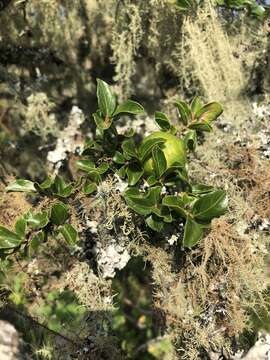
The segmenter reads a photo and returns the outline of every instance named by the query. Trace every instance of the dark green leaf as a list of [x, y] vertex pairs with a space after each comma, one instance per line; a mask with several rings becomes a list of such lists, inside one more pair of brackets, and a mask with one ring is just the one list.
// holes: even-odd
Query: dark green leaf
[[5, 190], [8, 192], [35, 192], [36, 190], [34, 184], [34, 182], [27, 180], [21, 179], [17, 179], [8, 185]]
[[105, 173], [109, 170], [109, 164], [107, 163], [102, 163], [97, 169], [96, 167], [96, 171], [101, 175]]
[[117, 150], [113, 158], [113, 161], [118, 164], [125, 164], [126, 159], [125, 158], [123, 154], [118, 151]]
[[203, 230], [200, 225], [189, 216], [188, 215], [187, 220], [185, 226], [184, 232], [184, 236], [183, 243], [184, 247], [191, 248], [197, 244], [201, 239], [203, 235]]
[[192, 130], [190, 130], [185, 134], [184, 141], [187, 149], [194, 151], [196, 147], [197, 143], [197, 138], [196, 131]]
[[61, 202], [57, 202], [59, 203], [55, 203], [51, 208], [51, 213], [50, 218], [53, 224], [58, 225], [62, 225], [67, 219], [69, 215], [68, 211], [68, 207], [63, 203]]
[[24, 218], [21, 218], [17, 220], [15, 224], [15, 230], [18, 236], [22, 237], [21, 238], [25, 237], [26, 231], [26, 222]]
[[204, 132], [203, 131], [207, 132], [211, 132], [212, 130], [212, 126], [208, 123], [204, 121], [199, 122], [198, 120], [198, 122], [194, 122], [188, 125], [188, 128], [191, 129], [198, 131]]
[[10, 231], [4, 227], [0, 226], [0, 249], [11, 249], [17, 247], [21, 244], [22, 240], [20, 236], [17, 235], [17, 234]]
[[158, 181], [154, 175], [151, 175], [146, 179], [147, 183], [150, 187], [156, 184]]
[[69, 224], [64, 224], [60, 229], [60, 231], [64, 238], [68, 244], [68, 245], [73, 246], [76, 244], [78, 235], [77, 232], [73, 226]]
[[155, 112], [155, 121], [159, 127], [162, 131], [169, 131], [171, 129], [171, 125], [169, 120], [166, 114], [165, 114], [161, 112]]
[[161, 144], [165, 142], [165, 139], [161, 138], [152, 138], [150, 139], [145, 141], [140, 145], [139, 150], [139, 156], [142, 162], [143, 161], [144, 161], [149, 154], [151, 154], [152, 150], [155, 145]]
[[123, 179], [124, 177], [125, 179], [126, 173], [126, 167], [125, 165], [123, 166], [116, 172], [119, 177]]
[[125, 158], [127, 159], [136, 158], [137, 156], [137, 151], [135, 143], [133, 139], [129, 139], [124, 141], [123, 142], [121, 146], [123, 151], [123, 153]]
[[43, 211], [39, 213], [35, 214], [32, 213], [32, 211], [30, 211], [25, 215], [25, 219], [28, 225], [32, 227], [34, 229], [40, 229], [45, 227], [49, 222], [48, 212], [47, 211]]
[[124, 193], [124, 197], [126, 201], [130, 208], [131, 208], [136, 212], [142, 215], [146, 215], [151, 214], [153, 209], [152, 208], [158, 206], [156, 205], [160, 202], [161, 196], [160, 197], [161, 188], [160, 186], [156, 186], [149, 189], [147, 192], [143, 193], [138, 190], [139, 189], [134, 188], [130, 188]]
[[70, 196], [73, 191], [73, 185], [71, 184], [66, 184], [63, 178], [57, 175], [55, 178], [53, 186], [53, 193], [61, 197], [66, 197]]
[[113, 113], [116, 107], [116, 98], [112, 91], [111, 91], [110, 87], [107, 83], [100, 79], [97, 79], [97, 94], [98, 104], [99, 108], [104, 116], [106, 117], [110, 117]]
[[225, 191], [221, 190], [218, 190], [205, 195], [200, 198], [195, 202], [193, 207], [192, 212], [196, 220], [206, 222], [210, 222], [212, 218], [218, 217], [224, 214], [227, 210], [228, 201], [227, 196]]
[[174, 104], [176, 105], [179, 112], [180, 118], [184, 125], [186, 125], [192, 120], [192, 116], [191, 111], [189, 107], [185, 102], [179, 101]]
[[48, 177], [48, 178], [44, 180], [41, 184], [35, 183], [35, 188], [40, 192], [47, 190], [49, 190], [53, 184], [53, 179], [50, 177]]
[[83, 160], [78, 160], [76, 163], [77, 168], [83, 171], [88, 172], [94, 169], [95, 169], [95, 165], [91, 160], [81, 159]]
[[133, 163], [129, 164], [126, 170], [126, 173], [128, 177], [128, 184], [131, 186], [137, 185], [136, 184], [142, 176], [144, 172], [142, 168], [137, 164], [136, 164]]
[[154, 215], [149, 215], [151, 216], [147, 217], [145, 221], [148, 226], [153, 230], [157, 232], [159, 232], [164, 228], [164, 224], [162, 220], [161, 219]]
[[126, 113], [138, 115], [136, 114], [143, 114], [144, 112], [144, 108], [140, 104], [136, 102], [131, 100], [127, 100], [126, 102], [120, 105], [118, 105], [114, 113], [113, 112], [113, 116], [116, 116], [122, 113]]
[[182, 217], [186, 218], [187, 216], [187, 212], [185, 209], [185, 204], [180, 197], [172, 195], [168, 195], [163, 198], [162, 203], [163, 205], [168, 207], [172, 210], [173, 210], [179, 215]]
[[167, 162], [165, 156], [163, 152], [159, 147], [158, 145], [155, 145], [152, 150], [152, 157], [154, 165], [155, 172], [157, 177], [159, 178], [163, 175], [167, 168]]
[[219, 117], [223, 111], [222, 107], [219, 103], [215, 102], [213, 102], [205, 105], [200, 109], [196, 115], [197, 115], [197, 117], [200, 121], [204, 121], [208, 123], [209, 123], [217, 119], [218, 115]]

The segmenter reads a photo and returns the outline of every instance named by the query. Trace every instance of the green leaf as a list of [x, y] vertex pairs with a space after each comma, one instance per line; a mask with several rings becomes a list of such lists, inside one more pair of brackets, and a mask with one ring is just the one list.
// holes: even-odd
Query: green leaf
[[212, 218], [218, 217], [226, 213], [228, 204], [228, 201], [226, 193], [224, 190], [219, 190], [212, 192], [203, 196], [196, 201], [193, 206], [192, 212], [196, 220], [206, 222], [210, 222]]
[[18, 247], [21, 244], [22, 240], [20, 236], [10, 231], [4, 227], [0, 226], [0, 249], [10, 249]]
[[78, 235], [77, 232], [73, 226], [69, 224], [66, 224], [60, 228], [60, 233], [61, 233], [68, 244], [68, 245], [73, 246], [76, 244]]
[[8, 185], [5, 189], [8, 192], [35, 192], [36, 190], [35, 185], [34, 187], [34, 182], [27, 180], [21, 179], [17, 179]]
[[184, 218], [188, 217], [187, 216], [187, 212], [185, 209], [185, 204], [180, 197], [173, 195], [168, 195], [163, 198], [162, 203], [163, 205], [168, 207], [172, 210], [173, 210], [179, 215]]
[[123, 179], [125, 178], [126, 174], [126, 167], [125, 165], [123, 166], [116, 172], [119, 177]]
[[96, 169], [97, 173], [101, 175], [105, 173], [109, 170], [109, 164], [107, 163], [103, 163], [98, 167]]
[[202, 104], [202, 103], [198, 97], [196, 97], [198, 96], [194, 97], [192, 101], [190, 106], [192, 114], [193, 113], [196, 117], [198, 112], [199, 112], [203, 105]]
[[82, 189], [83, 193], [87, 195], [89, 195], [96, 191], [97, 190], [97, 186], [94, 182], [90, 182], [86, 181]]
[[191, 111], [189, 107], [186, 103], [181, 101], [178, 101], [174, 104], [176, 105], [179, 112], [180, 118], [184, 125], [186, 125], [192, 120], [192, 116]]
[[51, 207], [50, 221], [51, 220], [53, 224], [58, 225], [62, 225], [67, 219], [69, 217], [68, 208], [64, 203], [60, 202], [56, 203]]
[[40, 229], [45, 227], [49, 222], [48, 212], [46, 211], [41, 212], [36, 214], [33, 214], [32, 211], [30, 211], [25, 215], [25, 219], [28, 225], [32, 227], [34, 229]]
[[166, 114], [165, 114], [161, 112], [155, 112], [155, 121], [160, 129], [163, 131], [169, 131], [171, 129], [171, 125], [169, 120]]
[[126, 130], [123, 135], [124, 136], [128, 138], [132, 137], [135, 133], [135, 130], [131, 128], [127, 130]]
[[200, 109], [196, 115], [197, 115], [197, 117], [200, 121], [204, 121], [208, 123], [209, 123], [217, 119], [218, 115], [219, 117], [223, 111], [223, 109], [221, 105], [219, 103], [215, 102], [212, 102], [205, 105]]
[[77, 168], [83, 171], [88, 172], [94, 169], [95, 169], [95, 165], [92, 160], [81, 159], [83, 160], [78, 160], [76, 163]]
[[109, 117], [113, 114], [116, 107], [116, 98], [112, 91], [111, 90], [109, 85], [104, 81], [100, 79], [97, 79], [97, 96], [99, 109], [100, 109], [102, 113], [105, 117]]
[[207, 185], [203, 184], [195, 184], [193, 185], [192, 186], [192, 193], [196, 195], [197, 194], [205, 194], [211, 192], [215, 191], [214, 190], [214, 187], [212, 186]]
[[161, 197], [160, 194], [161, 190], [160, 186], [150, 188], [147, 192], [142, 193], [136, 188], [130, 188], [125, 191], [124, 196], [125, 199], [129, 207], [135, 211], [136, 212], [142, 215], [148, 215], [152, 213], [153, 211], [153, 207], [156, 207], [160, 201]]
[[54, 180], [50, 177], [46, 178], [41, 184], [37, 183], [35, 183], [35, 188], [40, 192], [47, 190], [49, 190], [53, 184]]
[[162, 231], [164, 227], [164, 223], [161, 219], [154, 215], [151, 215], [145, 219], [146, 224], [153, 230], [157, 232], [158, 232]]
[[66, 184], [63, 178], [57, 175], [55, 178], [53, 185], [53, 192], [54, 194], [64, 198], [70, 196], [73, 191], [73, 185], [71, 184]]
[[144, 113], [144, 109], [142, 105], [141, 105], [137, 102], [131, 100], [127, 100], [126, 102], [120, 105], [118, 105], [114, 113], [113, 112], [113, 116], [116, 116], [122, 113], [126, 113], [138, 115], [138, 114], [142, 114]]
[[125, 158], [123, 154], [118, 151], [116, 151], [114, 157], [113, 156], [113, 161], [118, 164], [125, 164], [126, 159]]
[[40, 232], [35, 233], [32, 237], [30, 241], [30, 254], [29, 254], [31, 257], [31, 253], [33, 255], [41, 244], [44, 242], [45, 236], [44, 232], [42, 231], [38, 231]]
[[155, 185], [158, 181], [154, 175], [150, 175], [146, 180], [147, 184], [150, 186], [151, 186]]
[[165, 139], [161, 138], [152, 138], [142, 143], [139, 148], [139, 156], [142, 162], [143, 161], [147, 158], [147, 156], [151, 153], [154, 146], [157, 145], [161, 144], [165, 142]]
[[136, 185], [139, 180], [142, 176], [144, 172], [144, 171], [139, 165], [135, 163], [130, 163], [132, 164], [129, 164], [126, 170], [126, 172], [128, 179], [128, 183], [131, 187], [132, 186]]
[[201, 239], [203, 235], [203, 230], [200, 225], [189, 216], [188, 215], [187, 220], [185, 225], [183, 243], [184, 247], [191, 248], [197, 244]]
[[24, 218], [20, 218], [16, 221], [15, 226], [15, 230], [18, 236], [22, 238], [25, 237], [26, 231], [26, 222]]
[[163, 152], [159, 147], [158, 145], [155, 145], [152, 150], [152, 157], [154, 165], [155, 172], [157, 177], [159, 178], [163, 175], [167, 168], [167, 162], [165, 156]]
[[107, 116], [104, 120], [97, 112], [92, 114], [97, 127], [102, 130], [104, 130], [109, 129], [112, 123], [112, 119], [108, 117]]
[[191, 129], [198, 131], [204, 132], [203, 131], [207, 132], [211, 132], [212, 130], [212, 126], [208, 123], [204, 121], [199, 121], [197, 122], [193, 122], [188, 125], [188, 128]]
[[187, 149], [194, 151], [197, 145], [197, 138], [196, 131], [192, 130], [190, 130], [185, 134], [184, 141]]
[[128, 139], [124, 141], [123, 142], [121, 146], [123, 151], [123, 154], [126, 159], [136, 158], [137, 156], [137, 151], [135, 143], [133, 139]]

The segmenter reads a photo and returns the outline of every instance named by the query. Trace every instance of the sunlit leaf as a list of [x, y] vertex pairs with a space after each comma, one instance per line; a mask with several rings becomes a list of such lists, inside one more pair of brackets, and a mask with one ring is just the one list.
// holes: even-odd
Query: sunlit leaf
[[68, 244], [68, 245], [73, 246], [76, 244], [78, 236], [77, 232], [73, 226], [69, 224], [66, 224], [62, 226], [59, 231], [61, 233]]
[[142, 105], [141, 105], [137, 102], [131, 100], [127, 100], [126, 102], [120, 105], [118, 105], [114, 113], [113, 112], [113, 116], [116, 116], [122, 113], [126, 113], [138, 115], [136, 114], [142, 114], [144, 113], [144, 109]]
[[211, 102], [203, 106], [197, 113], [197, 117], [200, 121], [204, 121], [210, 123], [215, 120], [216, 120], [218, 116], [220, 116], [223, 111], [223, 109], [221, 105], [219, 103], [215, 102]]
[[24, 218], [21, 218], [17, 220], [15, 224], [15, 230], [17, 235], [22, 238], [25, 236], [26, 232], [26, 224], [27, 226], [26, 222]]
[[176, 105], [179, 112], [180, 118], [184, 125], [186, 125], [192, 120], [192, 116], [191, 111], [189, 107], [185, 102], [181, 101], [179, 101], [175, 102], [175, 106]]
[[8, 185], [5, 189], [8, 192], [35, 192], [36, 190], [35, 185], [34, 187], [34, 182], [27, 180], [21, 179], [17, 179]]
[[199, 221], [210, 222], [213, 218], [218, 217], [226, 213], [228, 204], [227, 196], [225, 191], [221, 190], [216, 191], [212, 192], [203, 196], [197, 200], [194, 204], [192, 211], [193, 215], [194, 215], [195, 219]]
[[203, 230], [201, 226], [189, 216], [188, 215], [184, 230], [183, 246], [189, 248], [191, 248], [197, 244], [201, 239], [203, 235]]
[[104, 116], [106, 117], [110, 117], [113, 113], [116, 107], [116, 98], [109, 85], [104, 81], [100, 79], [97, 79], [97, 94], [98, 104], [99, 108]]
[[158, 178], [162, 176], [166, 170], [167, 168], [167, 162], [165, 156], [163, 152], [159, 147], [158, 145], [155, 145], [152, 150], [152, 160], [153, 158], [154, 167], [156, 175]]
[[24, 217], [28, 225], [32, 227], [34, 229], [40, 229], [45, 227], [49, 222], [48, 212], [47, 211], [43, 211], [35, 214], [32, 213], [32, 211], [29, 211]]
[[53, 204], [53, 206], [51, 208], [50, 220], [51, 220], [53, 224], [58, 225], [64, 224], [69, 215], [68, 210], [68, 206], [61, 202], [60, 202]]
[[155, 112], [155, 121], [159, 127], [162, 131], [169, 131], [171, 127], [170, 121], [167, 116], [167, 115], [161, 112]]

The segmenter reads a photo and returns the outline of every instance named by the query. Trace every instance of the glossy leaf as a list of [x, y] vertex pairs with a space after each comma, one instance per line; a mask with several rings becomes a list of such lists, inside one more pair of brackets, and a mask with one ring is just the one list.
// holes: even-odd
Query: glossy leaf
[[60, 233], [61, 233], [68, 244], [68, 245], [73, 246], [76, 244], [78, 235], [77, 232], [73, 226], [69, 224], [64, 224], [60, 229]]
[[17, 179], [8, 185], [5, 189], [8, 192], [35, 192], [36, 190], [35, 185], [34, 187], [34, 182], [27, 180], [21, 179]]
[[21, 244], [22, 240], [20, 236], [17, 234], [13, 232], [12, 232], [4, 227], [0, 226], [0, 249], [11, 249], [17, 247]]
[[205, 194], [211, 192], [215, 191], [214, 190], [213, 186], [211, 186], [203, 184], [196, 184], [192, 185], [192, 193], [196, 195], [197, 194]]
[[190, 130], [185, 134], [184, 141], [187, 149], [194, 151], [197, 145], [197, 138], [196, 131], [192, 130]]
[[156, 186], [149, 189], [148, 191], [144, 193], [140, 192], [137, 188], [130, 188], [124, 193], [124, 197], [126, 201], [130, 208], [131, 208], [136, 212], [142, 215], [148, 215], [152, 213], [152, 208], [156, 206], [160, 201], [161, 195], [160, 197], [161, 188], [160, 186]]
[[96, 171], [101, 175], [105, 173], [109, 170], [109, 164], [107, 163], [102, 163], [98, 168], [97, 166]]
[[128, 183], [131, 187], [132, 186], [136, 185], [139, 180], [142, 176], [144, 172], [142, 168], [137, 164], [129, 164], [129, 165], [126, 170], [126, 172], [128, 179]]
[[165, 139], [161, 138], [152, 138], [142, 143], [139, 148], [139, 156], [142, 162], [143, 161], [144, 161], [149, 154], [151, 154], [152, 150], [155, 145], [157, 145], [161, 144], [165, 142]]
[[119, 177], [123, 179], [124, 177], [125, 179], [126, 173], [126, 167], [125, 165], [123, 166], [116, 172]]
[[222, 215], [226, 213], [227, 209], [228, 201], [227, 196], [225, 191], [221, 190], [218, 190], [205, 195], [200, 198], [195, 202], [193, 207], [192, 212], [194, 216], [198, 221], [209, 222], [214, 218]]
[[201, 226], [189, 216], [188, 215], [184, 230], [183, 246], [189, 248], [191, 248], [197, 244], [201, 239], [203, 235], [203, 230]]
[[166, 170], [167, 168], [167, 162], [165, 156], [163, 152], [159, 147], [158, 145], [155, 145], [152, 150], [152, 160], [153, 158], [154, 167], [156, 175], [158, 178], [162, 176]]
[[35, 183], [35, 188], [40, 192], [42, 192], [50, 189], [53, 184], [54, 180], [50, 177], [49, 177], [47, 178], [43, 181], [43, 182], [39, 184], [40, 183]]
[[111, 90], [110, 86], [104, 81], [100, 79], [97, 79], [97, 94], [98, 104], [99, 108], [104, 116], [106, 117], [110, 117], [113, 113], [116, 107], [116, 98], [112, 91]]
[[127, 100], [126, 102], [120, 105], [118, 105], [114, 113], [113, 112], [113, 116], [116, 116], [122, 113], [127, 113], [136, 115], [145, 113], [144, 112], [144, 109], [142, 105], [141, 105], [137, 102], [131, 100]]
[[67, 205], [61, 202], [57, 202], [59, 203], [55, 203], [51, 208], [50, 220], [51, 220], [53, 224], [58, 225], [62, 225], [66, 221], [69, 216], [68, 209]]
[[53, 193], [61, 197], [65, 197], [63, 198], [70, 196], [73, 191], [73, 187], [72, 184], [66, 184], [63, 178], [57, 175], [55, 178], [53, 186]]
[[43, 211], [39, 213], [35, 214], [32, 213], [32, 211], [30, 211], [25, 215], [25, 219], [28, 225], [32, 227], [34, 229], [40, 229], [45, 227], [49, 222], [48, 212], [47, 211]]
[[26, 223], [25, 219], [23, 218], [21, 218], [17, 220], [15, 224], [15, 230], [17, 235], [22, 238], [25, 237], [27, 224]]
[[192, 101], [190, 107], [191, 107], [191, 111], [196, 117], [198, 113], [202, 107], [203, 106], [202, 103], [198, 97], [196, 97], [198, 96], [194, 97]]
[[200, 109], [196, 115], [197, 115], [197, 117], [200, 121], [204, 121], [209, 123], [217, 119], [218, 115], [219, 117], [223, 111], [223, 109], [221, 105], [219, 103], [215, 102], [212, 102], [205, 105]]
[[196, 121], [198, 122], [193, 122], [188, 125], [188, 128], [191, 129], [198, 131], [200, 131], [211, 132], [212, 130], [212, 126], [208, 123], [204, 121]]
[[150, 186], [151, 186], [155, 185], [158, 181], [154, 175], [150, 175], [146, 180], [147, 184]]
[[165, 114], [161, 112], [155, 112], [155, 121], [160, 129], [163, 131], [169, 131], [171, 127], [170, 121], [169, 120], [166, 114]]
[[88, 172], [94, 169], [95, 169], [95, 165], [93, 161], [85, 159], [81, 159], [83, 160], [78, 160], [76, 163], [77, 168], [83, 171]]
[[172, 195], [168, 195], [163, 198], [162, 203], [163, 205], [168, 207], [172, 210], [173, 210], [179, 215], [182, 217], [186, 218], [187, 216], [187, 212], [185, 209], [185, 204], [179, 196]]
[[189, 107], [186, 103], [181, 101], [178, 101], [174, 104], [176, 105], [179, 112], [180, 118], [184, 125], [186, 125], [192, 120], [192, 116], [191, 111]]

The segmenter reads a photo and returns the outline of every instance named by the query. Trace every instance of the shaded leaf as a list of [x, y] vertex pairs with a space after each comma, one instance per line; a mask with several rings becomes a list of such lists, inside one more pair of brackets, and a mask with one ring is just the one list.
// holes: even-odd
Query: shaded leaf
[[173, 210], [179, 215], [182, 217], [186, 218], [187, 216], [187, 212], [185, 209], [185, 204], [180, 197], [173, 195], [168, 195], [163, 198], [162, 203], [163, 205], [168, 207], [172, 210]]
[[130, 186], [134, 186], [139, 180], [142, 176], [144, 172], [142, 168], [137, 164], [129, 164], [127, 168], [126, 167], [126, 172], [128, 179], [128, 183]]
[[154, 215], [151, 215], [145, 219], [146, 224], [153, 230], [157, 232], [161, 232], [164, 227], [164, 224], [162, 220]]
[[53, 193], [61, 197], [66, 197], [70, 196], [73, 191], [73, 185], [71, 184], [66, 184], [63, 178], [57, 175], [55, 178], [53, 185]]
[[169, 120], [166, 114], [165, 114], [161, 112], [155, 112], [155, 121], [160, 129], [163, 131], [169, 131], [171, 127], [170, 121]]
[[184, 230], [183, 246], [186, 247], [191, 248], [197, 244], [201, 239], [203, 235], [203, 230], [200, 225], [189, 216], [188, 215]]
[[109, 164], [107, 163], [102, 163], [98, 168], [97, 166], [96, 171], [101, 175], [105, 173], [109, 170]]
[[83, 187], [82, 190], [84, 194], [89, 195], [96, 191], [97, 189], [97, 185], [95, 183], [86, 181], [86, 182]]
[[145, 141], [140, 145], [139, 150], [139, 156], [142, 162], [143, 161], [144, 161], [149, 154], [151, 154], [152, 150], [155, 145], [161, 144], [165, 142], [165, 139], [161, 138], [152, 138], [150, 139]]
[[102, 130], [106, 130], [106, 129], [110, 128], [110, 127], [112, 123], [112, 119], [108, 117], [105, 118], [105, 119], [96, 112], [97, 113], [93, 113], [93, 117], [97, 127]]
[[94, 169], [95, 169], [95, 165], [93, 161], [87, 159], [84, 159], [76, 161], [76, 164], [77, 168], [83, 171], [88, 172]]
[[130, 208], [131, 208], [136, 212], [142, 215], [146, 215], [151, 214], [153, 209], [152, 208], [156, 206], [160, 202], [161, 196], [160, 197], [161, 187], [159, 186], [158, 186], [150, 188], [147, 192], [142, 193], [138, 189], [134, 188], [129, 188], [129, 189], [125, 191], [124, 196], [125, 199]]
[[212, 130], [212, 126], [208, 123], [204, 121], [200, 121], [196, 122], [193, 122], [187, 126], [189, 127], [187, 128], [199, 131], [211, 132]]
[[27, 180], [21, 179], [17, 179], [8, 185], [5, 189], [8, 192], [35, 192], [36, 190], [35, 185], [34, 187], [34, 182]]
[[187, 149], [194, 151], [197, 145], [197, 138], [196, 131], [192, 130], [190, 130], [185, 134], [184, 141]]
[[125, 158], [123, 154], [118, 151], [117, 150], [113, 158], [113, 161], [118, 164], [125, 164], [126, 159]]
[[205, 194], [211, 192], [213, 192], [214, 188], [215, 187], [203, 184], [196, 184], [192, 185], [192, 193], [196, 195], [197, 194]]
[[133, 139], [129, 139], [124, 141], [123, 142], [121, 146], [123, 151], [123, 153], [125, 158], [127, 159], [136, 158], [137, 156], [137, 151], [135, 143]]
[[31, 239], [30, 242], [30, 255], [33, 255], [40, 245], [44, 242], [45, 236], [43, 231], [39, 231], [39, 232], [34, 234]]
[[45, 227], [49, 222], [48, 212], [46, 211], [41, 212], [36, 214], [33, 214], [32, 211], [30, 211], [25, 215], [25, 219], [28, 225], [32, 227], [34, 229], [40, 229]]

